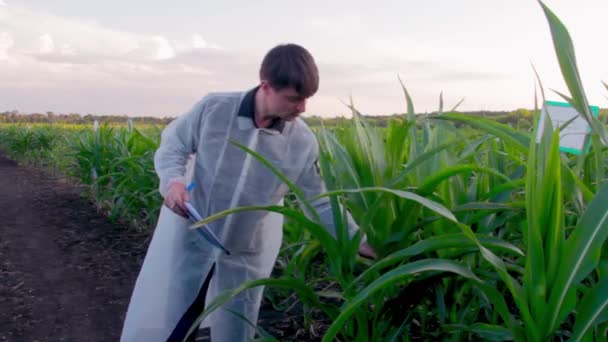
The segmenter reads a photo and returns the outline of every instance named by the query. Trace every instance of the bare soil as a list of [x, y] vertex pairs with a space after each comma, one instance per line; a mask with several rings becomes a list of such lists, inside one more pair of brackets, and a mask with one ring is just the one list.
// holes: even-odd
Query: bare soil
[[[123, 225], [112, 223], [97, 211], [95, 206], [81, 195], [82, 191], [74, 184], [32, 166], [21, 166], [0, 154], [0, 341], [118, 341], [131, 292], [150, 240], [151, 232], [139, 233]], [[311, 340], [298, 326], [299, 318], [274, 311], [265, 299], [260, 314], [260, 326], [281, 340]], [[196, 340], [208, 340], [205, 335]]]

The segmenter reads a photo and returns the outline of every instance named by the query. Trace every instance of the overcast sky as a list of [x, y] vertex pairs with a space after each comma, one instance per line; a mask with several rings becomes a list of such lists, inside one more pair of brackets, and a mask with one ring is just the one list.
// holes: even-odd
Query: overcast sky
[[[207, 92], [245, 90], [256, 85], [259, 65], [265, 52], [277, 44], [291, 42], [303, 45], [315, 56], [321, 75], [320, 91], [308, 102], [308, 114], [331, 116], [349, 113], [343, 103], [351, 96], [361, 112], [368, 114], [388, 114], [405, 111], [405, 103], [397, 77], [401, 77], [411, 94], [418, 112], [437, 110], [441, 91], [447, 108], [465, 97], [461, 110], [510, 110], [534, 106], [534, 76], [531, 63], [537, 68], [545, 87], [566, 92], [554, 52], [548, 25], [539, 3], [532, 0], [503, 0], [289, 1], [182, 0], [173, 2], [152, 0], [0, 0], [0, 111], [16, 109], [23, 112], [81, 113], [174, 116], [182, 113]], [[572, 35], [583, 80], [591, 104], [608, 107], [602, 80], [608, 82], [607, 37], [608, 0], [547, 0], [546, 4], [563, 20]], [[548, 90], [548, 100], [561, 100]]]

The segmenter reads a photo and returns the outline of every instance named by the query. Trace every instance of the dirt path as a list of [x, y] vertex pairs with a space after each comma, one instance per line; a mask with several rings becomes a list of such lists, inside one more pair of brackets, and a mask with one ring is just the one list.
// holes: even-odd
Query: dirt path
[[[69, 341], [118, 341], [129, 299], [149, 242], [150, 232], [137, 234], [120, 225], [110, 223], [107, 218], [97, 212], [93, 204], [80, 196], [78, 188], [59, 178], [53, 177], [38, 169], [20, 166], [0, 154], [0, 342]], [[258, 325], [282, 341], [317, 341], [320, 336], [310, 337], [303, 329], [300, 315], [275, 311], [269, 301], [263, 299]], [[208, 330], [205, 330], [196, 341], [208, 341]]]
[[106, 218], [98, 214], [92, 204], [79, 196], [77, 189], [72, 185], [53, 178], [38, 170], [21, 167], [0, 155], [0, 341], [117, 341], [131, 291], [148, 243], [147, 234], [135, 235], [126, 231], [123, 227], [109, 223]]

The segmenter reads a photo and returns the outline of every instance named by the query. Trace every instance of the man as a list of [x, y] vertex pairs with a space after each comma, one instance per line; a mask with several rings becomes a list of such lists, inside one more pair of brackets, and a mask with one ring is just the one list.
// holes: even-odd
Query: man
[[[282, 242], [282, 218], [279, 214], [257, 211], [230, 215], [209, 225], [232, 254], [225, 255], [187, 227], [191, 224], [185, 217], [185, 201], [190, 201], [204, 217], [231, 208], [250, 205], [272, 205], [281, 203], [288, 189], [267, 167], [231, 142], [238, 142], [261, 154], [301, 189], [308, 199], [327, 191], [315, 165], [318, 157], [318, 144], [312, 132], [298, 116], [305, 111], [307, 99], [317, 92], [319, 80], [317, 66], [308, 51], [294, 43], [275, 47], [265, 56], [260, 69], [260, 85], [247, 92], [209, 94], [194, 106], [191, 110], [174, 121], [163, 131], [161, 144], [155, 155], [155, 168], [160, 179], [160, 191], [165, 199], [157, 226], [133, 293], [121, 337], [122, 342], [164, 341], [179, 334], [188, 310], [206, 294], [198, 294], [211, 270], [215, 268], [207, 296], [210, 301], [221, 291], [237, 287], [246, 281], [268, 277], [271, 273]], [[254, 337], [254, 328], [231, 311], [237, 312], [256, 324], [263, 290], [260, 286], [243, 292], [213, 314], [210, 319], [211, 341], [216, 342], [248, 341]], [[330, 202], [325, 198], [312, 203], [323, 223], [335, 237]], [[187, 190], [186, 163], [191, 154], [196, 154], [191, 177], [197, 185], [190, 194]], [[363, 241], [360, 250], [361, 255], [374, 256], [373, 250]], [[358, 228], [349, 215], [349, 231], [351, 238]]]

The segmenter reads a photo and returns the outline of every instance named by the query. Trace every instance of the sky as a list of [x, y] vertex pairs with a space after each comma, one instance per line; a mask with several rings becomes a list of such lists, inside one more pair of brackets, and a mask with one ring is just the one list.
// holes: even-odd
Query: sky
[[[364, 114], [379, 115], [406, 112], [406, 104], [398, 78], [402, 79], [412, 97], [417, 112], [437, 111], [441, 92], [447, 109], [465, 98], [459, 110], [509, 110], [534, 107], [535, 67], [546, 90], [547, 100], [561, 100], [551, 89], [567, 93], [556, 58], [547, 21], [538, 2], [533, 0], [495, 0], [297, 1], [182, 0], [173, 2], [153, 0], [0, 0], [0, 111], [15, 110], [27, 113], [40, 112], [172, 117], [182, 114], [207, 92], [248, 90], [257, 84], [259, 67], [264, 54], [279, 43], [297, 43], [308, 49], [318, 64], [321, 79], [319, 90], [308, 102], [306, 115], [350, 116], [346, 104], [351, 97], [356, 108]], [[547, 4], [567, 26], [573, 39], [582, 80], [591, 104], [606, 108], [608, 92], [600, 81], [608, 82], [608, 70], [605, 19], [608, 15], [608, 0], [545, 0]]]

